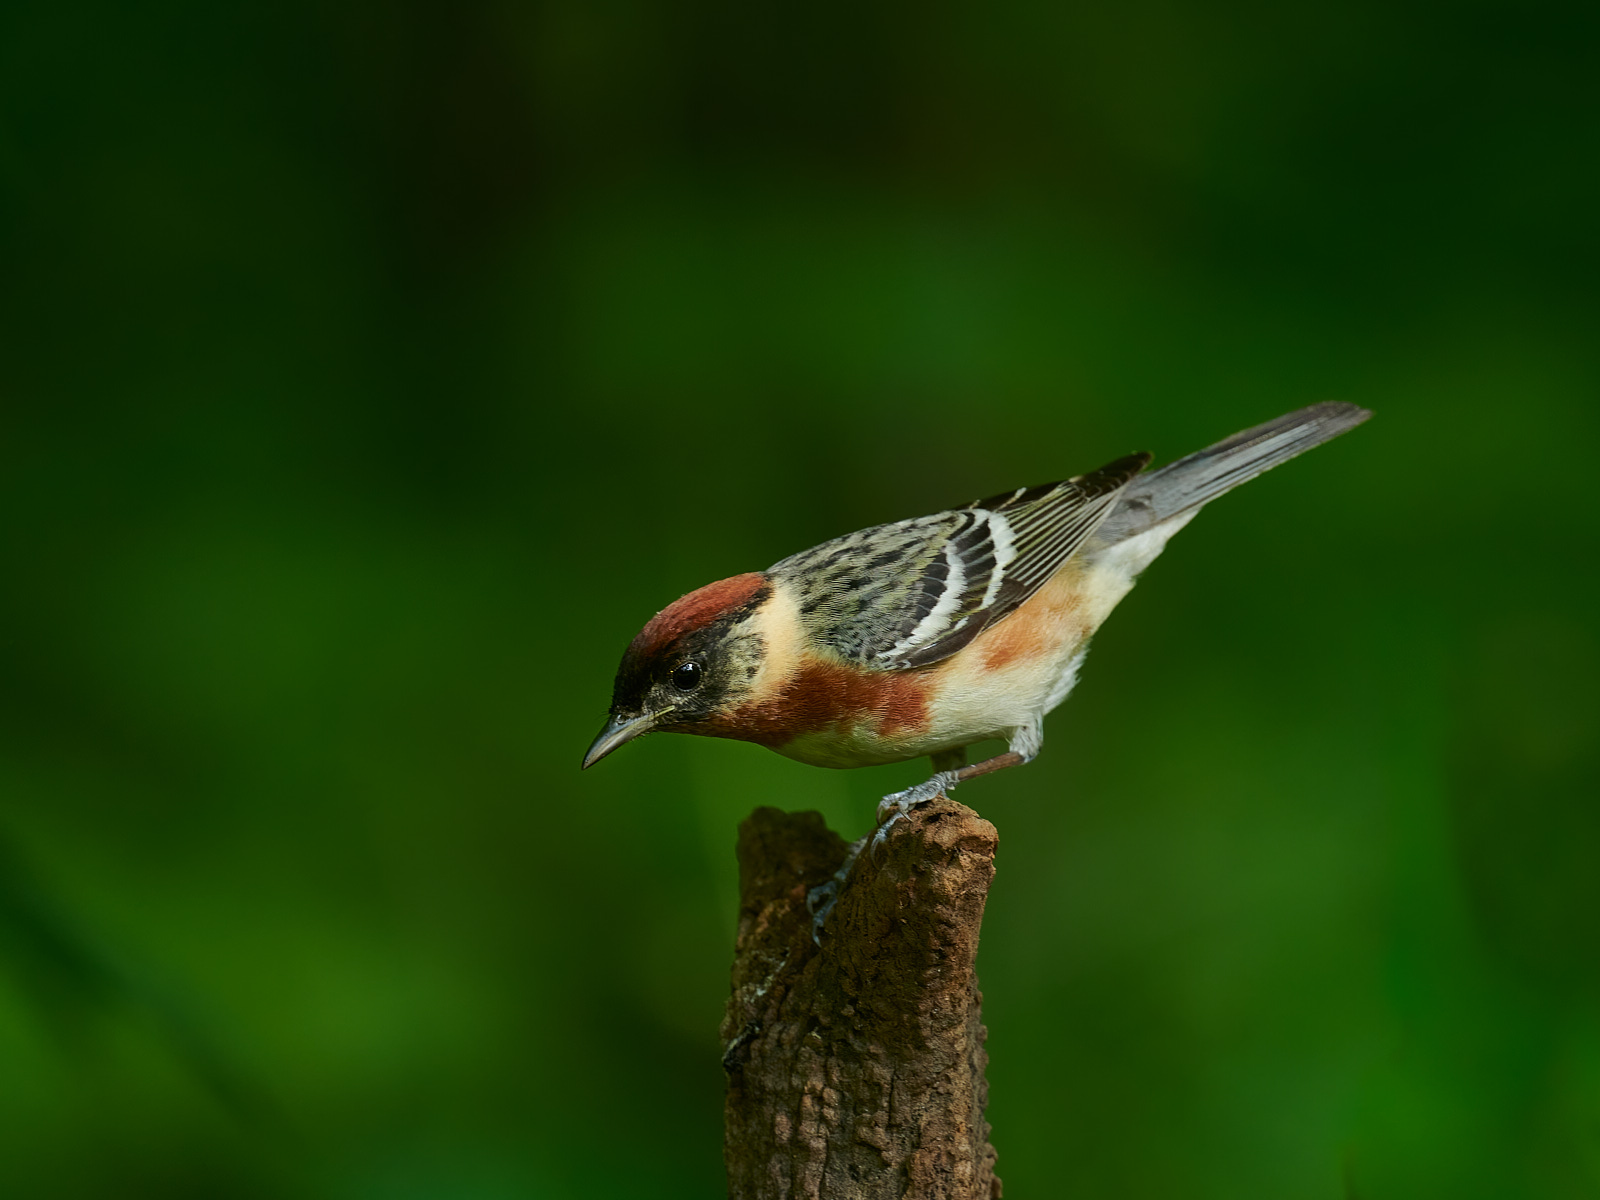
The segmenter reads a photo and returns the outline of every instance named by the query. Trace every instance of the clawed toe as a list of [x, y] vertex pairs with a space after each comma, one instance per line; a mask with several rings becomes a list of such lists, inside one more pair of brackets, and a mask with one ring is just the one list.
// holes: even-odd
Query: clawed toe
[[894, 811], [887, 820], [881, 823], [874, 832], [870, 844], [871, 858], [876, 865], [880, 860], [881, 847], [885, 844], [889, 831], [897, 821], [906, 815], [903, 811]]
[[881, 825], [886, 819], [894, 819], [889, 814], [903, 815], [945, 793], [960, 781], [955, 771], [938, 773], [922, 783], [883, 798], [878, 807], [878, 819]]
[[885, 796], [880, 802], [877, 814], [878, 826], [871, 840], [871, 850], [875, 862], [892, 826], [912, 811], [953, 788], [959, 780], [956, 771], [946, 771], [938, 773], [922, 783], [905, 790]]
[[848, 848], [844, 861], [831, 878], [823, 883], [810, 889], [807, 894], [807, 908], [812, 916], [813, 942], [820, 947], [823, 928], [836, 903], [854, 864], [866, 842], [864, 838], [858, 840]]
[[814, 944], [821, 945], [821, 933], [827, 919], [837, 902], [839, 891], [839, 883], [831, 879], [825, 883], [811, 889], [807, 894], [807, 908], [812, 917]]

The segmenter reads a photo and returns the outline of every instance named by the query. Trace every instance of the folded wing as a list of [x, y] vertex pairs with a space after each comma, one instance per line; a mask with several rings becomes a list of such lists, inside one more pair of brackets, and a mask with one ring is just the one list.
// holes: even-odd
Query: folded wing
[[1078, 550], [1113, 509], [1123, 489], [1151, 460], [1147, 453], [1124, 457], [1088, 475], [1002, 494], [961, 509], [868, 529], [830, 541], [777, 563], [768, 573], [800, 596], [800, 616], [813, 638], [847, 661], [885, 671], [927, 666], [949, 656], [1025, 602]]

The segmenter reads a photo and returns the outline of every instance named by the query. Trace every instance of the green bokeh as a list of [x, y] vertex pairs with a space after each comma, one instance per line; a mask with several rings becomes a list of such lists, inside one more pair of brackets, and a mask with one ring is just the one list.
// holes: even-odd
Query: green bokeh
[[818, 809], [850, 835], [923, 766], [824, 773], [737, 743], [653, 738], [580, 775], [625, 640], [673, 596], [847, 530], [1094, 467], [1133, 448], [1168, 459], [1285, 410], [1328, 398], [1367, 404], [1372, 423], [1217, 504], [1181, 536], [1109, 623], [1036, 763], [965, 792], [1003, 838], [982, 952], [999, 1170], [1014, 1196], [1412, 1199], [1600, 1196], [1600, 531], [1591, 460], [1600, 437], [1600, 157], [1594, 5], [1168, 3], [948, 6], [194, 4], [24, 0], [0, 14], [0, 1195], [385, 1200], [716, 1196], [721, 1192], [718, 1040], [735, 904], [734, 827], [756, 803]]

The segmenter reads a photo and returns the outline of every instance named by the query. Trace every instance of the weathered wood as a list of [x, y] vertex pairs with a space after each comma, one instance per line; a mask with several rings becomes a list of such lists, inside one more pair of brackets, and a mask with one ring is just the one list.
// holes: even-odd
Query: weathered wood
[[741, 905], [731, 995], [723, 1025], [727, 1076], [725, 1155], [731, 1200], [985, 1200], [1001, 1196], [985, 1115], [987, 1054], [974, 963], [998, 838], [994, 827], [960, 804], [941, 797], [896, 822], [879, 853], [859, 856], [816, 946], [806, 896], [844, 863], [848, 847], [817, 815], [759, 808], [740, 826]]

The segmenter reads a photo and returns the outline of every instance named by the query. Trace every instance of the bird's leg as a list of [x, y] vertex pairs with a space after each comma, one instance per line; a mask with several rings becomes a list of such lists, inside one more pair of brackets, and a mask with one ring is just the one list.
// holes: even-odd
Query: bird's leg
[[966, 747], [955, 747], [929, 756], [935, 773], [929, 780], [910, 789], [884, 797], [878, 806], [877, 823], [884, 828], [886, 819], [890, 824], [919, 804], [925, 803], [956, 782], [958, 773], [967, 766]]
[[[957, 783], [1030, 761], [1032, 755], [1010, 750], [974, 764], [966, 764], [965, 748], [957, 748], [931, 756], [936, 773], [922, 784], [886, 797], [879, 804], [878, 815], [879, 825], [870, 840], [870, 845], [875, 859], [893, 824], [914, 809], [954, 787]], [[861, 838], [850, 846], [842, 864], [831, 878], [807, 893], [807, 906], [813, 917], [813, 940], [819, 947], [822, 930], [860, 853], [869, 843], [868, 838]]]
[[965, 765], [965, 750], [961, 749], [934, 756], [935, 774], [921, 784], [883, 798], [878, 808], [878, 818], [881, 824], [887, 816], [890, 821], [929, 801], [961, 782], [1026, 762], [1030, 757], [1010, 750], [975, 764]]
[[965, 765], [965, 752], [964, 748], [933, 756], [936, 772], [931, 778], [909, 789], [884, 797], [878, 808], [878, 827], [870, 843], [875, 854], [894, 823], [909, 812], [967, 780], [1027, 762], [1032, 756], [1010, 750], [975, 764]]
[[977, 763], [961, 767], [954, 772], [958, 783], [974, 778], [1028, 762], [1031, 757], [1015, 751], [1008, 751]]

